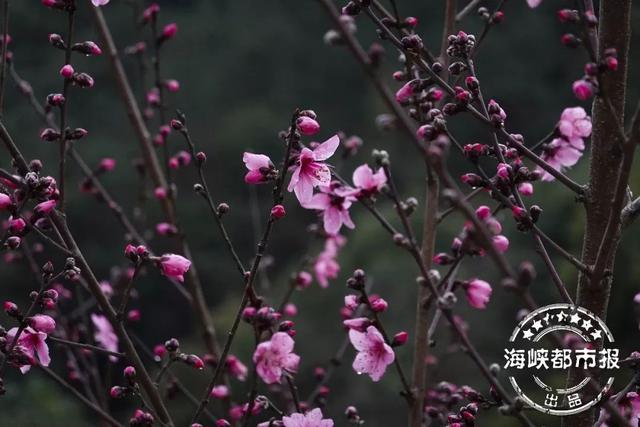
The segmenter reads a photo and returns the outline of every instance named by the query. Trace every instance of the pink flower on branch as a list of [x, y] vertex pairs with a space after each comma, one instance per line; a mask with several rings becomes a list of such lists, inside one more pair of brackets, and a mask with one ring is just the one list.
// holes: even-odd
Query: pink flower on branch
[[463, 286], [466, 293], [466, 297], [469, 304], [473, 307], [479, 309], [484, 309], [489, 301], [492, 293], [492, 288], [490, 284], [485, 281], [478, 279], [474, 279], [464, 283]]
[[323, 186], [319, 188], [321, 192], [316, 194], [306, 203], [301, 203], [304, 208], [322, 211], [324, 227], [325, 232], [330, 235], [336, 235], [340, 230], [343, 225], [351, 229], [355, 228], [355, 225], [351, 219], [349, 212], [352, 202], [356, 200], [353, 189], [341, 186], [340, 184], [334, 183], [329, 186]]
[[[32, 363], [19, 366], [20, 371], [24, 374], [30, 370], [31, 366], [36, 363], [36, 358], [42, 366], [49, 366], [51, 359], [50, 359], [48, 346], [46, 342], [47, 337], [47, 333], [36, 331], [30, 327], [26, 327], [21, 333], [14, 348], [18, 347], [28, 356], [32, 359]], [[7, 348], [12, 344], [18, 332], [18, 328], [13, 328], [8, 331], [6, 336]]]
[[270, 340], [260, 343], [256, 349], [253, 356], [253, 360], [256, 365], [257, 372], [261, 379], [267, 384], [279, 383], [283, 374], [297, 372], [300, 358], [297, 354], [293, 353], [294, 341], [287, 333], [281, 332], [274, 333]]
[[246, 152], [243, 155], [243, 161], [248, 171], [244, 178], [245, 182], [251, 184], [258, 184], [268, 182], [276, 177], [277, 172], [271, 160], [268, 156], [261, 154], [257, 154]]
[[384, 186], [387, 182], [387, 178], [384, 171], [381, 167], [374, 173], [372, 169], [366, 164], [364, 164], [355, 169], [352, 177], [354, 185], [359, 191], [356, 197], [368, 197], [377, 194]]
[[335, 135], [312, 150], [306, 147], [302, 149], [294, 166], [290, 182], [288, 186], [288, 192], [293, 191], [301, 204], [303, 205], [311, 200], [314, 187], [330, 185], [331, 177], [331, 173], [329, 167], [323, 162], [334, 154], [338, 147], [340, 142], [338, 135]]
[[281, 419], [285, 427], [333, 427], [334, 423], [332, 419], [323, 419], [323, 415], [320, 409], [316, 408], [304, 414], [298, 413], [294, 413], [289, 416], [285, 416]]
[[375, 383], [380, 380], [384, 374], [387, 366], [391, 364], [395, 359], [395, 354], [392, 348], [385, 342], [384, 338], [378, 329], [374, 326], [369, 326], [365, 332], [360, 332], [354, 329], [349, 330], [349, 337], [352, 344], [358, 352], [352, 365], [353, 368], [358, 374], [367, 373]]
[[184, 275], [189, 269], [191, 265], [191, 261], [179, 255], [173, 254], [165, 254], [161, 256], [159, 262], [162, 273], [167, 277], [174, 278], [180, 282], [184, 282]]

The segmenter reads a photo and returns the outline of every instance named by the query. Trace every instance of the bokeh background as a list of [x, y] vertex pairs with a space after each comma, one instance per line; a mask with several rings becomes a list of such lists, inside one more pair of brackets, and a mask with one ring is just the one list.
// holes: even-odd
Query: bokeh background
[[[270, 195], [268, 187], [248, 187], [243, 181], [242, 151], [253, 150], [281, 158], [281, 143], [278, 137], [295, 107], [315, 109], [322, 127], [319, 140], [339, 131], [361, 137], [365, 143], [355, 158], [338, 161], [342, 175], [349, 176], [356, 165], [369, 161], [372, 148], [388, 150], [402, 196], [423, 199], [423, 164], [408, 141], [394, 132], [382, 132], [375, 124], [376, 115], [387, 112], [379, 97], [345, 48], [325, 46], [322, 35], [332, 26], [320, 4], [313, 1], [181, 0], [161, 2], [160, 23], [177, 22], [179, 34], [163, 48], [162, 77], [179, 79], [181, 90], [168, 96], [169, 107], [183, 109], [198, 147], [208, 153], [207, 176], [216, 199], [232, 206], [225, 222], [243, 260], [249, 264], [268, 211]], [[571, 94], [570, 84], [581, 75], [586, 53], [561, 46], [559, 37], [572, 28], [558, 23], [555, 13], [560, 7], [572, 7], [573, 1], [548, 1], [531, 11], [524, 0], [507, 1], [505, 22], [491, 31], [476, 62], [486, 97], [496, 98], [508, 113], [507, 128], [524, 135], [530, 145], [550, 132], [564, 107], [582, 105]], [[313, 367], [327, 364], [344, 337], [339, 310], [347, 291], [343, 282], [355, 268], [364, 268], [374, 283], [374, 290], [391, 303], [383, 317], [389, 331], [408, 330], [412, 337], [416, 290], [414, 265], [361, 206], [351, 210], [358, 229], [344, 233], [349, 241], [340, 254], [341, 275], [325, 290], [315, 284], [306, 291], [294, 293], [293, 302], [298, 306], [296, 350], [303, 357], [297, 380], [302, 397], [309, 395], [314, 386]], [[113, 157], [119, 162], [115, 171], [104, 176], [103, 182], [142, 229], [147, 230], [155, 252], [176, 250], [172, 239], [153, 236], [154, 225], [164, 219], [154, 200], [140, 201], [141, 186], [133, 165], [141, 153], [110, 74], [106, 56], [82, 58], [75, 56], [76, 69], [89, 72], [97, 82], [92, 90], [72, 90], [69, 107], [70, 125], [87, 128], [90, 134], [76, 146], [92, 167], [103, 157]], [[177, 171], [179, 212], [220, 338], [230, 325], [241, 295], [241, 283], [202, 200], [190, 189], [196, 178], [192, 167]], [[15, 69], [30, 82], [38, 99], [61, 90], [62, 53], [46, 43], [49, 32], [65, 33], [65, 15], [45, 8], [34, 1], [11, 1], [11, 32]], [[0, 399], [0, 426], [98, 426], [97, 418], [36, 369], [24, 377], [12, 370], [5, 379], [8, 394]], [[114, 216], [96, 199], [77, 190], [83, 175], [70, 161], [68, 212], [70, 225], [100, 279], [108, 280], [127, 263], [121, 254], [127, 240]], [[354, 373], [350, 365], [354, 353], [351, 348], [330, 384], [326, 413], [344, 426], [344, 407], [355, 404], [369, 426], [404, 425], [406, 413], [398, 378], [392, 369], [380, 384]], [[149, 346], [176, 336], [190, 352], [203, 353], [192, 311], [167, 280], [151, 270], [135, 284], [141, 297], [133, 303], [143, 316], [132, 328]], [[261, 293], [276, 305], [287, 289], [290, 276], [322, 249], [322, 242], [305, 230], [316, 218], [287, 197], [288, 218], [276, 227], [259, 284]], [[638, 348], [638, 322], [632, 298], [639, 290], [639, 223], [630, 227], [618, 253], [608, 323], [624, 355]], [[472, 311], [461, 298], [455, 309], [468, 320], [470, 337], [487, 361], [501, 363], [504, 344], [522, 304], [514, 295], [496, 286], [488, 310]], [[584, 216], [572, 193], [555, 184], [538, 184], [531, 200], [544, 208], [540, 227], [571, 253], [580, 254]], [[37, 138], [43, 124], [9, 79], [4, 121], [28, 157], [43, 159], [47, 173], [56, 174], [57, 146]], [[468, 358], [460, 352], [449, 354], [449, 332], [443, 324], [433, 353], [440, 362], [429, 371], [431, 384], [443, 380], [469, 385], [486, 394], [488, 387]], [[506, 258], [515, 266], [526, 259], [534, 263], [539, 273], [531, 290], [541, 305], [558, 301], [555, 290], [534, 249], [530, 235], [518, 233], [506, 217], [505, 231], [512, 243]], [[120, 49], [150, 36], [147, 28], [135, 27], [137, 2], [114, 0], [103, 9]], [[398, 1], [401, 14], [419, 17], [419, 34], [433, 51], [440, 45], [444, 1]], [[17, 261], [0, 267], [1, 296], [24, 305], [35, 282], [25, 263]], [[462, 117], [455, 117], [450, 124], [462, 142], [488, 142], [487, 130]], [[496, 285], [499, 278], [490, 261], [482, 259], [462, 263], [460, 278], [480, 277]], [[80, 0], [76, 38], [98, 40], [87, 0]], [[444, 222], [438, 236], [438, 250], [446, 250], [464, 221], [454, 214]], [[251, 329], [243, 325], [231, 351], [248, 365], [252, 349]], [[147, 69], [146, 79], [132, 57], [123, 58], [139, 99], [151, 80]], [[208, 377], [178, 366], [176, 371], [196, 395], [200, 395]], [[577, 273], [561, 256], [550, 253], [570, 291], [574, 292]], [[381, 72], [394, 89], [398, 85], [388, 77], [397, 66], [398, 52], [387, 46]], [[638, 100], [639, 50], [632, 49], [629, 96]], [[181, 426], [186, 424], [193, 408], [180, 397], [170, 404]], [[358, 36], [366, 47], [377, 39], [367, 19], [358, 19]], [[586, 182], [588, 171], [587, 154], [569, 174], [575, 181]], [[478, 34], [484, 23], [472, 12], [461, 25], [466, 32]], [[478, 425], [516, 425], [514, 420], [481, 414]], [[132, 403], [110, 402], [124, 421], [132, 414]], [[411, 345], [396, 351], [406, 371], [411, 371]], [[51, 366], [64, 375], [64, 353], [56, 348]], [[118, 383], [122, 366], [99, 365]], [[449, 161], [456, 174], [465, 170], [465, 162], [455, 154]], [[180, 137], [172, 136], [169, 143], [172, 153], [185, 148]], [[246, 385], [236, 384], [234, 400], [245, 401]], [[392, 205], [381, 199], [379, 208], [393, 219]], [[640, 20], [634, 19], [633, 45], [638, 46]], [[37, 254], [40, 264], [51, 258], [61, 265], [59, 255]], [[538, 420], [548, 426], [559, 423], [558, 419], [543, 417]], [[1, 151], [1, 166], [9, 167], [8, 154]], [[637, 172], [631, 180], [633, 190], [640, 176]], [[11, 327], [10, 319], [2, 317], [0, 324]], [[159, 126], [155, 118], [149, 124], [153, 131]], [[628, 376], [619, 375], [618, 388]]]

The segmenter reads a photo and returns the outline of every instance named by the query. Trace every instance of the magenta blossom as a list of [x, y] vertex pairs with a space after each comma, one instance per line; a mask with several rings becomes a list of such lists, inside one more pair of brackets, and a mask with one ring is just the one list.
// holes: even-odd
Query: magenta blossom
[[367, 164], [363, 164], [356, 169], [353, 174], [353, 181], [354, 185], [359, 191], [356, 197], [367, 197], [378, 193], [384, 186], [387, 182], [387, 178], [383, 169], [379, 168], [377, 172], [374, 173], [372, 169]]
[[46, 215], [50, 213], [56, 206], [57, 204], [56, 200], [47, 200], [49, 201], [42, 202], [38, 204], [34, 207], [34, 212], [39, 215]]
[[[105, 316], [93, 313], [91, 314], [91, 318], [94, 328], [94, 338], [97, 343], [105, 349], [114, 352], [118, 352], [118, 338], [114, 331], [112, 326], [108, 319]], [[110, 360], [114, 362], [118, 359], [114, 356], [109, 356]]]
[[489, 301], [492, 293], [492, 288], [490, 284], [485, 281], [478, 279], [474, 279], [464, 283], [463, 286], [465, 290], [468, 303], [473, 307], [479, 309], [484, 309]]
[[[581, 139], [574, 139], [571, 143], [562, 138], [555, 138], [548, 144], [544, 148], [541, 158], [547, 162], [551, 166], [555, 169], [560, 171], [568, 167], [574, 166], [583, 155], [584, 143]], [[551, 174], [539, 167], [535, 169], [543, 174], [541, 179], [544, 181], [551, 181], [555, 179]], [[578, 144], [577, 146], [572, 144], [572, 142]]]
[[583, 80], [578, 80], [573, 83], [572, 87], [575, 97], [582, 101], [585, 101], [592, 97], [594, 92], [594, 87], [589, 81], [581, 79]]
[[253, 356], [253, 360], [256, 365], [257, 373], [266, 384], [270, 384], [279, 383], [284, 372], [295, 373], [298, 368], [300, 358], [297, 354], [293, 353], [294, 341], [287, 333], [281, 332], [274, 333], [270, 340], [260, 343], [257, 347]]
[[191, 265], [191, 261], [179, 255], [173, 254], [164, 254], [160, 259], [160, 265], [162, 272], [165, 276], [175, 278], [180, 282], [184, 282], [184, 275], [189, 269]]
[[7, 208], [12, 206], [13, 204], [11, 197], [6, 194], [2, 193], [0, 193], [0, 209], [7, 209]]
[[285, 427], [333, 427], [334, 423], [332, 419], [323, 419], [323, 415], [320, 409], [316, 408], [304, 414], [298, 413], [294, 413], [289, 416], [285, 416], [281, 419]]
[[311, 200], [314, 187], [330, 185], [331, 177], [331, 173], [329, 168], [323, 161], [331, 157], [337, 149], [341, 141], [337, 134], [330, 138], [312, 150], [306, 147], [302, 149], [295, 164], [290, 182], [288, 186], [288, 191], [294, 191], [299, 201], [303, 205]]
[[365, 373], [369, 375], [373, 381], [378, 382], [386, 371], [386, 367], [395, 361], [395, 355], [393, 350], [385, 341], [382, 335], [375, 326], [369, 326], [365, 332], [359, 332], [353, 328], [349, 332], [349, 337], [352, 344], [358, 352], [352, 365], [353, 369], [359, 374]]
[[314, 262], [314, 271], [316, 279], [321, 287], [327, 288], [329, 284], [329, 280], [337, 278], [341, 267], [337, 261], [338, 249], [344, 245], [346, 239], [340, 235], [330, 236], [326, 241], [324, 249], [317, 257]]
[[233, 355], [229, 355], [226, 360], [226, 366], [230, 374], [236, 378], [241, 381], [245, 381], [248, 373], [248, 369], [237, 357]]
[[332, 183], [332, 185], [319, 187], [321, 192], [316, 194], [306, 203], [301, 203], [304, 208], [319, 210], [323, 212], [323, 220], [325, 232], [330, 235], [336, 235], [340, 230], [343, 225], [351, 229], [355, 228], [355, 225], [351, 219], [349, 212], [349, 208], [356, 199], [353, 195], [354, 189], [343, 187], [337, 183]]
[[28, 319], [29, 324], [35, 331], [42, 332], [46, 334], [49, 334], [55, 330], [56, 324], [55, 320], [51, 316], [41, 314], [37, 314]]
[[[586, 138], [591, 135], [592, 127], [591, 119], [582, 107], [573, 107], [564, 109], [557, 127], [560, 134], [568, 140], [571, 141], [576, 138]], [[574, 143], [574, 145], [581, 145], [578, 143]]]
[[[38, 332], [30, 327], [26, 327], [21, 333], [15, 345], [22, 347], [35, 363], [36, 355], [40, 365], [47, 367], [51, 361], [49, 354], [49, 350], [46, 342], [47, 334], [43, 332]], [[18, 328], [13, 328], [8, 331], [6, 336], [7, 348], [11, 345], [18, 331]], [[30, 370], [31, 365], [22, 365], [19, 369], [24, 374]]]
[[243, 155], [243, 161], [247, 169], [249, 170], [244, 177], [245, 182], [251, 184], [258, 184], [267, 182], [275, 177], [275, 168], [271, 160], [268, 156], [261, 154], [257, 154], [246, 152]]

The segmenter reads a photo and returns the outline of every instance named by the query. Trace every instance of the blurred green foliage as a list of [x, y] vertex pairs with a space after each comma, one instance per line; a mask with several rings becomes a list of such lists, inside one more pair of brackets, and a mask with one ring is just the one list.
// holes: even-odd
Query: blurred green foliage
[[[396, 134], [380, 132], [373, 123], [376, 115], [386, 111], [377, 94], [345, 48], [324, 46], [322, 36], [331, 25], [320, 5], [313, 1], [182, 0], [161, 2], [160, 22], [178, 22], [179, 35], [162, 50], [162, 75], [181, 81], [181, 91], [168, 97], [171, 107], [183, 109], [198, 147], [208, 153], [207, 174], [216, 199], [232, 206], [225, 221], [243, 259], [249, 263], [268, 212], [270, 193], [267, 187], [249, 188], [243, 182], [242, 151], [255, 150], [279, 160], [283, 146], [276, 133], [287, 126], [295, 107], [315, 109], [322, 126], [321, 139], [340, 131], [361, 136], [366, 142], [356, 158], [340, 163], [341, 173], [348, 178], [355, 165], [368, 161], [373, 148], [388, 150], [402, 195], [423, 199], [423, 164], [408, 141]], [[508, 113], [508, 130], [523, 134], [530, 145], [547, 134], [564, 108], [580, 104], [571, 95], [570, 84], [582, 75], [585, 53], [563, 47], [558, 40], [569, 28], [556, 22], [555, 9], [574, 3], [547, 1], [533, 11], [522, 0], [507, 2], [505, 22], [490, 32], [476, 63], [486, 97], [496, 98]], [[383, 317], [389, 331], [413, 330], [416, 267], [365, 211], [356, 205], [352, 213], [358, 230], [346, 233], [349, 240], [340, 256], [342, 275], [326, 291], [315, 285], [292, 299], [298, 305], [296, 351], [303, 356], [297, 382], [303, 398], [314, 388], [313, 367], [328, 362], [344, 337], [339, 312], [346, 291], [344, 280], [354, 268], [364, 268], [374, 283], [374, 289], [391, 303]], [[92, 166], [106, 155], [118, 161], [117, 169], [102, 180], [130, 214], [139, 205], [139, 183], [131, 161], [140, 154], [104, 55], [97, 58], [74, 58], [75, 69], [88, 72], [97, 80], [93, 90], [73, 90], [69, 99], [70, 124], [88, 129], [90, 134], [76, 146]], [[230, 324], [239, 301], [242, 285], [203, 202], [190, 189], [196, 178], [191, 167], [178, 171], [179, 211], [221, 340]], [[31, 83], [39, 100], [62, 87], [58, 72], [64, 56], [46, 43], [49, 32], [65, 33], [65, 17], [33, 1], [12, 1], [11, 36], [16, 70]], [[35, 369], [23, 378], [13, 371], [6, 380], [8, 394], [0, 400], [0, 426], [97, 426], [97, 418]], [[403, 425], [406, 414], [398, 380], [392, 369], [380, 384], [355, 374], [349, 366], [353, 355], [351, 348], [330, 385], [327, 413], [345, 426], [342, 411], [354, 403], [369, 426]], [[96, 200], [76, 190], [82, 173], [71, 163], [68, 208], [70, 225], [100, 279], [108, 279], [114, 266], [127, 266], [121, 254], [126, 241], [115, 217]], [[151, 346], [175, 335], [188, 351], [203, 352], [190, 309], [165, 278], [151, 271], [136, 284], [141, 297], [134, 305], [142, 310], [142, 320], [132, 329]], [[461, 298], [457, 308], [470, 325], [469, 335], [488, 362], [501, 362], [504, 345], [522, 303], [496, 284], [499, 277], [488, 259], [462, 263], [460, 278], [480, 277], [496, 285], [488, 311], [473, 311]], [[277, 228], [268, 251], [273, 260], [263, 272], [260, 289], [271, 303], [277, 304], [303, 259], [318, 252], [323, 244], [304, 231], [315, 215], [302, 209], [291, 196], [286, 201], [288, 216]], [[608, 322], [624, 353], [637, 349], [638, 329], [632, 301], [639, 272], [637, 224], [628, 230], [619, 252]], [[572, 193], [556, 185], [540, 183], [532, 200], [544, 208], [540, 226], [571, 253], [579, 255], [584, 214]], [[9, 81], [4, 121], [29, 158], [43, 159], [47, 173], [56, 174], [57, 146], [38, 139], [43, 124]], [[447, 327], [441, 325], [433, 351], [440, 363], [428, 374], [431, 384], [441, 380], [470, 385], [486, 393], [488, 388], [468, 358], [460, 352], [449, 354]], [[533, 248], [531, 236], [516, 232], [509, 218], [504, 216], [506, 232], [512, 243], [507, 257], [514, 266], [526, 259], [535, 263], [539, 274], [531, 290], [541, 305], [557, 301], [556, 292]], [[401, 14], [419, 17], [418, 29], [427, 46], [435, 50], [440, 44], [443, 1], [398, 1]], [[131, 1], [113, 0], [104, 10], [120, 49], [148, 36], [146, 28], [136, 28]], [[12, 298], [24, 305], [35, 282], [25, 263], [13, 263], [0, 269], [3, 298]], [[455, 133], [463, 143], [488, 141], [488, 132], [462, 115], [450, 121]], [[79, 0], [77, 39], [98, 39], [86, 0]], [[458, 214], [447, 218], [438, 235], [438, 251], [445, 251], [464, 221]], [[243, 326], [232, 351], [248, 364], [253, 346], [250, 330]], [[163, 218], [154, 201], [146, 201], [140, 226], [149, 231]], [[575, 290], [576, 271], [554, 252], [550, 253], [569, 289]], [[191, 390], [199, 397], [207, 376], [179, 368]], [[629, 99], [638, 99], [638, 49], [633, 49]], [[375, 40], [375, 29], [363, 18], [358, 20], [358, 36], [366, 47]], [[142, 78], [134, 60], [124, 58], [138, 96], [143, 99]], [[184, 426], [193, 410], [187, 402], [180, 398], [170, 407]], [[381, 74], [389, 76], [397, 65], [398, 52], [388, 47]], [[587, 156], [569, 174], [578, 182], [586, 182], [588, 172]], [[479, 425], [516, 425], [513, 420], [481, 414]], [[460, 27], [477, 35], [484, 24], [471, 13]], [[171, 238], [151, 238], [155, 252], [175, 250]], [[410, 371], [411, 346], [396, 351], [406, 371]], [[464, 160], [453, 154], [449, 163], [456, 173], [468, 170]], [[52, 367], [62, 373], [65, 369], [64, 353], [56, 350]], [[118, 402], [119, 417], [127, 420], [134, 407]], [[387, 200], [380, 200], [380, 210], [393, 219], [393, 208]], [[186, 148], [179, 137], [170, 137], [171, 152]], [[238, 402], [246, 399], [242, 386], [233, 395]], [[9, 167], [8, 155], [0, 152], [1, 167]], [[636, 47], [640, 20], [633, 20]], [[631, 183], [634, 191], [640, 175], [636, 173]], [[419, 228], [421, 214], [414, 215], [414, 223]], [[37, 261], [42, 264], [49, 258], [41, 253]], [[546, 426], [558, 422], [544, 416]], [[115, 373], [111, 381], [123, 381]], [[3, 326], [12, 326], [5, 316]]]

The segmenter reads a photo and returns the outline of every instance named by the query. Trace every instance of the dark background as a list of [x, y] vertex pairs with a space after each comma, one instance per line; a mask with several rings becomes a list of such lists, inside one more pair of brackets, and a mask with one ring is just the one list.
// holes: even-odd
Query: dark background
[[[331, 24], [319, 3], [312, 1], [273, 0], [199, 1], [161, 1], [160, 22], [179, 24], [178, 36], [163, 48], [162, 74], [181, 81], [181, 91], [168, 97], [170, 107], [184, 110], [197, 146], [208, 153], [207, 174], [215, 198], [232, 206], [225, 222], [244, 262], [249, 263], [269, 208], [270, 189], [243, 184], [242, 151], [255, 150], [279, 160], [282, 149], [277, 133], [286, 127], [294, 107], [315, 109], [322, 127], [319, 140], [339, 131], [363, 137], [364, 145], [356, 158], [339, 163], [343, 175], [350, 176], [354, 166], [370, 160], [369, 154], [374, 147], [388, 150], [402, 195], [423, 199], [423, 164], [408, 141], [399, 135], [378, 131], [373, 120], [386, 111], [377, 94], [345, 48], [325, 46], [321, 38]], [[560, 7], [571, 7], [573, 2], [544, 1], [541, 7], [531, 11], [523, 0], [508, 1], [505, 22], [491, 31], [476, 62], [486, 98], [496, 98], [508, 113], [507, 129], [524, 135], [530, 145], [550, 132], [564, 107], [582, 105], [571, 94], [571, 83], [581, 76], [586, 53], [561, 46], [558, 38], [572, 27], [559, 24], [554, 12]], [[353, 269], [363, 267], [374, 281], [374, 289], [391, 303], [383, 318], [388, 331], [413, 330], [416, 266], [360, 206], [351, 209], [358, 232], [346, 232], [349, 241], [340, 256], [342, 275], [325, 290], [315, 284], [303, 293], [296, 292], [292, 300], [298, 305], [296, 351], [303, 357], [297, 380], [303, 398], [314, 388], [313, 367], [327, 362], [338, 348], [343, 336], [339, 312], [346, 290], [343, 283]], [[87, 128], [90, 134], [76, 146], [92, 167], [104, 156], [116, 158], [118, 166], [102, 180], [129, 214], [139, 205], [139, 184], [131, 162], [140, 155], [137, 143], [114, 85], [106, 57], [83, 58], [73, 57], [76, 70], [89, 72], [97, 80], [93, 90], [72, 90], [69, 102], [70, 125]], [[241, 296], [241, 283], [203, 201], [190, 190], [196, 178], [192, 167], [178, 171], [180, 217], [194, 254], [220, 340], [230, 325]], [[62, 88], [58, 73], [64, 55], [47, 44], [49, 32], [65, 33], [65, 14], [44, 8], [34, 0], [12, 2], [11, 31], [16, 70], [32, 84], [38, 100]], [[0, 426], [96, 426], [96, 418], [36, 369], [23, 377], [13, 371], [5, 379], [8, 394], [0, 399]], [[76, 191], [83, 175], [70, 161], [68, 208], [70, 225], [99, 279], [109, 279], [115, 268], [127, 266], [122, 253], [126, 240], [114, 216], [94, 198]], [[343, 408], [355, 404], [369, 426], [404, 425], [406, 413], [397, 376], [392, 369], [379, 384], [349, 368], [354, 353], [350, 348], [339, 371], [332, 379], [327, 414], [344, 426]], [[177, 336], [186, 351], [203, 352], [191, 310], [167, 280], [152, 270], [135, 284], [142, 298], [132, 303], [142, 311], [142, 320], [132, 328], [149, 346]], [[481, 259], [463, 263], [460, 278], [480, 277], [494, 284], [494, 295], [487, 311], [470, 310], [462, 297], [456, 309], [470, 323], [469, 335], [487, 361], [502, 363], [503, 344], [516, 323], [515, 316], [522, 304], [514, 295], [497, 286], [498, 274], [489, 260]], [[268, 251], [273, 258], [260, 279], [261, 292], [275, 305], [286, 291], [290, 275], [299, 269], [302, 260], [319, 252], [323, 243], [304, 231], [315, 215], [299, 207], [293, 197], [286, 197], [287, 217], [276, 229]], [[632, 298], [638, 289], [638, 224], [629, 229], [618, 253], [608, 323], [624, 354], [637, 349], [638, 329]], [[540, 227], [571, 253], [580, 254], [584, 216], [572, 193], [558, 185], [541, 183], [531, 200], [545, 208]], [[43, 124], [9, 80], [4, 121], [27, 156], [43, 159], [48, 174], [57, 175], [57, 146], [37, 138]], [[432, 384], [443, 379], [487, 392], [486, 384], [468, 358], [460, 352], [448, 354], [448, 330], [442, 326], [434, 353], [441, 361], [430, 373]], [[508, 216], [503, 223], [512, 245], [506, 257], [515, 267], [525, 259], [534, 262], [539, 273], [532, 290], [540, 305], [558, 301], [557, 293], [533, 247], [531, 236], [517, 232]], [[399, 1], [400, 13], [419, 17], [418, 29], [427, 46], [435, 51], [440, 44], [443, 2]], [[120, 49], [148, 35], [148, 28], [137, 30], [130, 1], [114, 0], [103, 9]], [[36, 285], [25, 263], [15, 262], [0, 269], [1, 296], [26, 306], [28, 293]], [[488, 142], [489, 133], [465, 117], [454, 117], [452, 126], [462, 143]], [[87, 0], [79, 2], [77, 38], [98, 40]], [[464, 222], [457, 214], [446, 219], [438, 235], [437, 251], [445, 251]], [[243, 325], [231, 351], [248, 364], [253, 346], [249, 328]], [[569, 289], [574, 292], [577, 274], [574, 268], [550, 249], [551, 255]], [[164, 218], [153, 199], [142, 207], [147, 222], [137, 224], [148, 231]], [[199, 396], [209, 376], [178, 367], [191, 389]], [[629, 99], [638, 99], [638, 54], [632, 48]], [[366, 47], [375, 40], [375, 31], [363, 16], [358, 21], [358, 36]], [[193, 408], [179, 398], [170, 407], [184, 426]], [[588, 152], [569, 174], [577, 182], [586, 182], [588, 171]], [[388, 44], [382, 72], [388, 77], [397, 66], [397, 53]], [[131, 57], [124, 59], [138, 95], [143, 94], [139, 71]], [[516, 420], [482, 414], [478, 425], [516, 425]], [[461, 25], [466, 32], [479, 34], [483, 22], [472, 12]], [[156, 252], [175, 250], [171, 239], [156, 236], [150, 240]], [[410, 344], [396, 352], [407, 373], [412, 369]], [[54, 350], [52, 368], [64, 374], [64, 354]], [[134, 408], [126, 403], [116, 403], [119, 417], [127, 420]], [[449, 161], [456, 174], [469, 168], [456, 154]], [[171, 152], [187, 148], [175, 134], [169, 142]], [[383, 199], [378, 207], [394, 221], [391, 203]], [[234, 390], [235, 401], [246, 401], [242, 385]], [[555, 426], [557, 418], [540, 417], [540, 422]], [[8, 155], [1, 151], [1, 166], [9, 167]], [[617, 387], [625, 382], [628, 375], [620, 374]], [[4, 316], [2, 325], [11, 328], [11, 321]], [[50, 258], [38, 254], [40, 265]], [[387, 78], [394, 91], [399, 85]], [[413, 217], [419, 227], [420, 212]], [[632, 191], [639, 176], [632, 177]]]

